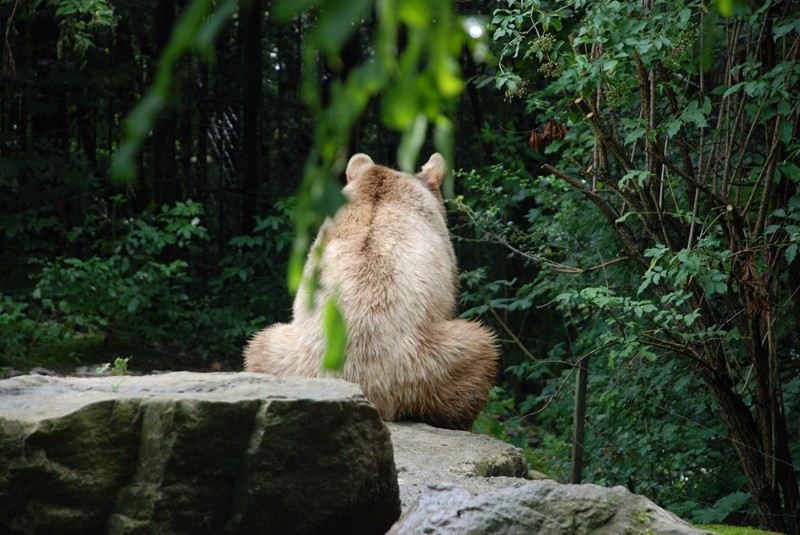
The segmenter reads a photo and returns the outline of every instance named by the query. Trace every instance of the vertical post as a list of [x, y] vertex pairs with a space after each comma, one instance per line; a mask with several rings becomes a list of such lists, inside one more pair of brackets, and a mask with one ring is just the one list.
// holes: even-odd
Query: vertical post
[[588, 365], [589, 356], [583, 356], [578, 363], [574, 401], [574, 407], [572, 433], [571, 462], [571, 483], [576, 484], [580, 484], [582, 480], [583, 458], [585, 426]]

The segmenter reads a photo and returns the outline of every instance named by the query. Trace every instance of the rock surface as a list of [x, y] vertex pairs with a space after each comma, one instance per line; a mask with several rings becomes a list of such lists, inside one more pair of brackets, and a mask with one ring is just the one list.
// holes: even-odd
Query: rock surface
[[431, 485], [424, 491], [418, 503], [405, 513], [389, 532], [390, 535], [438, 534], [483, 535], [489, 533], [511, 535], [714, 535], [709, 532], [696, 529], [644, 497], [633, 494], [623, 487], [606, 488], [594, 485], [565, 485], [546, 480], [539, 480], [513, 487], [477, 495], [452, 484]]
[[534, 481], [524, 478], [527, 472], [524, 454], [517, 448], [487, 436], [434, 428], [418, 423], [388, 423], [392, 436], [404, 515], [389, 532], [395, 535], [446, 534], [561, 535], [687, 535], [712, 534], [696, 529], [644, 497], [635, 495], [622, 487], [606, 488], [594, 485], [564, 485], [548, 480]]
[[429, 486], [446, 483], [460, 486], [476, 494], [522, 485], [527, 482], [524, 478], [527, 472], [526, 461], [520, 449], [489, 436], [436, 428], [420, 423], [403, 422], [395, 423], [389, 422], [387, 426], [391, 433], [403, 511], [412, 506]]
[[[525, 479], [526, 463], [521, 450], [490, 437], [407, 422], [383, 424], [356, 384], [330, 379], [277, 378], [261, 374], [233, 373], [199, 374], [182, 372], [138, 377], [67, 378], [25, 375], [0, 382], [0, 533], [219, 534], [362, 534], [391, 532], [396, 535], [437, 534], [692, 535], [704, 534], [646, 499], [619, 487], [609, 489], [593, 485], [568, 485]], [[404, 516], [393, 525], [400, 513], [401, 500]]]
[[65, 378], [27, 375], [0, 381], [0, 533], [118, 534], [183, 533], [320, 533], [383, 533], [401, 513], [389, 432], [357, 386], [340, 380], [279, 378], [258, 374], [197, 374], [183, 372], [143, 377]]

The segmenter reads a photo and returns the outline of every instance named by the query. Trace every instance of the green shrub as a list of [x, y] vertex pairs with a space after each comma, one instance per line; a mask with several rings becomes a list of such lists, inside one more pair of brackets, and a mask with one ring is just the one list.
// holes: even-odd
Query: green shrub
[[[29, 295], [3, 295], [0, 301], [0, 355], [2, 366], [23, 368], [39, 364], [73, 366], [81, 360], [79, 348], [96, 354], [116, 345], [167, 356], [164, 365], [171, 367], [180, 365], [168, 355], [190, 355], [182, 361], [194, 366], [206, 365], [211, 360], [237, 366], [245, 338], [263, 324], [285, 318], [288, 310], [285, 277], [287, 249], [291, 241], [291, 200], [279, 201], [275, 215], [258, 220], [251, 234], [232, 238], [216, 262], [206, 246], [210, 235], [203, 225], [204, 211], [200, 204], [189, 200], [129, 219], [120, 221], [109, 217], [88, 216], [84, 225], [69, 230], [69, 248], [83, 254], [30, 260], [30, 277], [35, 286]], [[93, 347], [69, 348], [74, 340], [94, 341]]]

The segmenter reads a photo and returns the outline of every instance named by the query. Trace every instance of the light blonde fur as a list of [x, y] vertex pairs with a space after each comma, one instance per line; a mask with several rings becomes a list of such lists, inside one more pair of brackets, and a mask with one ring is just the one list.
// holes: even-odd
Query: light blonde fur
[[346, 172], [348, 183], [342, 191], [350, 201], [322, 226], [306, 263], [304, 280], [309, 280], [316, 252], [321, 246], [320, 287], [315, 295], [316, 307], [308, 309], [308, 286], [303, 283], [295, 299], [292, 324], [277, 324], [255, 334], [245, 349], [245, 370], [280, 375], [323, 376], [320, 365], [325, 343], [319, 304], [335, 293], [347, 324], [348, 342], [342, 378], [358, 383], [385, 420], [417, 419], [439, 427], [468, 429], [485, 403], [495, 378], [497, 354], [493, 334], [481, 324], [454, 318], [457, 294], [457, 270], [455, 256], [446, 225], [446, 215], [439, 187], [446, 169], [443, 157], [435, 153], [415, 177], [374, 164], [369, 155], [357, 154], [350, 159]]

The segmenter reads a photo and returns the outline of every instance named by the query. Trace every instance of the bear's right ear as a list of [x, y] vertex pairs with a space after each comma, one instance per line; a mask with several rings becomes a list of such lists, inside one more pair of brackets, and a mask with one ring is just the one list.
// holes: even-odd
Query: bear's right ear
[[442, 155], [438, 153], [434, 153], [423, 167], [417, 176], [421, 179], [426, 182], [430, 189], [438, 189], [444, 177], [446, 169], [446, 164]]
[[362, 174], [368, 166], [374, 165], [373, 160], [367, 155], [359, 152], [351, 157], [346, 168], [346, 173], [347, 181], [350, 182]]

